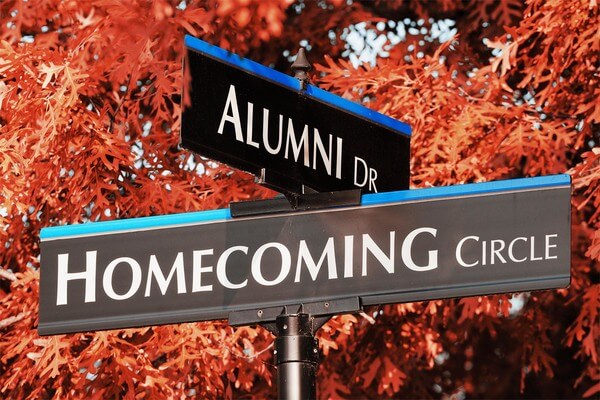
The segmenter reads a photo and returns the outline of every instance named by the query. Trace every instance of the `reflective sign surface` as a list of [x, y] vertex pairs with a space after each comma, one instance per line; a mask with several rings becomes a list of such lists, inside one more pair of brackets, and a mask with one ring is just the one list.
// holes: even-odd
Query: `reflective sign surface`
[[291, 213], [264, 217], [231, 219], [225, 210], [48, 228], [42, 231], [42, 256], [39, 333], [48, 334], [227, 318], [228, 312], [359, 296], [363, 305], [561, 287], [570, 283], [570, 179], [567, 175], [405, 191], [363, 196], [362, 206], [321, 211]]

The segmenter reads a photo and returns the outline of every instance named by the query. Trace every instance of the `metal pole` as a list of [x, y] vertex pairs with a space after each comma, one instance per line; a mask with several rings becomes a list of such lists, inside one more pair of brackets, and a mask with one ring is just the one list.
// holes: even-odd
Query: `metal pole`
[[277, 334], [275, 341], [275, 363], [277, 370], [278, 399], [289, 400], [295, 400], [316, 399], [316, 372], [319, 360], [318, 353], [318, 340], [314, 337], [313, 326], [313, 319], [310, 314], [301, 313], [297, 314], [282, 314], [276, 318]]

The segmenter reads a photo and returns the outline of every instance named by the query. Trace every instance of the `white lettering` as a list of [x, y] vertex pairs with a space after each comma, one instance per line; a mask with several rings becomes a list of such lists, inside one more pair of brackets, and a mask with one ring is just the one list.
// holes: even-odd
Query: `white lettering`
[[212, 291], [213, 285], [202, 285], [201, 274], [204, 273], [208, 273], [213, 271], [213, 266], [202, 266], [202, 256], [207, 255], [213, 255], [213, 249], [209, 249], [205, 250], [197, 250], [193, 251], [193, 281], [192, 292]]
[[556, 234], [545, 235], [545, 259], [557, 259], [557, 255], [551, 256], [550, 253], [550, 249], [552, 248], [556, 248], [558, 244], [550, 244], [550, 238], [556, 238], [559, 236]]
[[478, 242], [480, 237], [476, 236], [468, 236], [464, 238], [458, 243], [458, 244], [456, 248], [456, 259], [459, 264], [464, 267], [471, 267], [476, 266], [479, 262], [480, 261], [476, 261], [472, 263], [467, 263], [463, 260], [462, 255], [462, 247], [464, 243], [468, 240], [474, 240]]
[[369, 190], [375, 193], [379, 192], [378, 191], [376, 187], [375, 182], [377, 178], [377, 171], [373, 168], [369, 168]]
[[[142, 278], [141, 267], [137, 261], [128, 257], [121, 257], [112, 261], [107, 267], [103, 275], [103, 288], [108, 297], [115, 300], [124, 300], [130, 298], [136, 293], [140, 286]], [[112, 278], [115, 270], [118, 265], [123, 263], [129, 265], [132, 273], [131, 285], [126, 293], [120, 295], [115, 292], [113, 286]]]
[[247, 121], [246, 144], [247, 144], [256, 148], [259, 148], [259, 143], [253, 141], [253, 103], [248, 102], [248, 114]]
[[486, 266], [487, 248], [487, 241], [483, 241], [482, 244], [482, 265]]
[[[498, 258], [502, 263], [506, 263], [506, 261], [502, 255], [500, 253], [505, 247], [505, 243], [503, 240], [497, 239], [499, 240], [491, 240], [491, 253], [490, 262], [492, 265], [495, 264], [495, 257], [499, 257]], [[496, 247], [497, 243], [499, 246], [499, 248]]]
[[420, 228], [414, 230], [407, 235], [402, 245], [402, 259], [405, 265], [411, 270], [419, 272], [432, 270], [438, 268], [438, 258], [437, 260], [438, 250], [430, 250], [428, 253], [428, 263], [424, 266], [419, 266], [413, 261], [411, 251], [413, 242], [417, 235], [424, 233], [428, 233], [435, 237], [437, 233], [436, 229], [428, 227]]
[[314, 134], [313, 157], [313, 169], [317, 170], [317, 149], [318, 149], [324, 164], [327, 174], [331, 176], [332, 160], [332, 134], [329, 135], [329, 149], [327, 154], [320, 136], [318, 129], [314, 127]]
[[342, 151], [343, 139], [339, 137], [337, 137], [336, 158], [336, 177], [337, 179], [341, 179], [342, 162]]
[[179, 251], [167, 277], [165, 277], [161, 268], [155, 255], [150, 255], [149, 268], [145, 293], [145, 297], [149, 297], [150, 295], [152, 283], [152, 277], [154, 276], [162, 295], [166, 293], [170, 282], [175, 273], [177, 274], [177, 294], [186, 293], [186, 289], [184, 265], [183, 253]]
[[521, 241], [527, 242], [527, 238], [525, 237], [518, 237], [514, 239], [509, 243], [508, 251], [508, 255], [511, 261], [516, 262], [516, 263], [523, 262], [527, 260], [527, 257], [526, 257], [519, 259], [515, 257], [513, 250], [514, 246], [516, 242]]
[[217, 278], [221, 285], [229, 289], [239, 289], [245, 287], [249, 281], [247, 279], [237, 285], [229, 281], [226, 273], [227, 261], [230, 255], [234, 252], [239, 251], [248, 254], [248, 247], [244, 246], [234, 246], [225, 250], [221, 255], [218, 260], [217, 265]]
[[308, 145], [309, 136], [308, 135], [309, 129], [307, 125], [305, 125], [301, 136], [299, 141], [296, 141], [296, 138], [291, 118], [288, 121], [287, 137], [284, 157], [288, 159], [289, 155], [289, 151], [290, 143], [292, 146], [292, 151], [294, 156], [294, 160], [297, 162], [299, 157], [301, 148], [304, 147], [304, 165], [308, 167], [310, 162], [309, 149], [309, 143]]
[[56, 305], [67, 305], [67, 287], [68, 281], [83, 279], [85, 280], [85, 295], [84, 299], [85, 303], [94, 302], [96, 301], [95, 295], [96, 273], [96, 261], [97, 251], [86, 251], [86, 267], [85, 271], [75, 273], [75, 272], [68, 273], [68, 260], [69, 254], [58, 254], [57, 288], [57, 296]]
[[[252, 275], [257, 283], [264, 286], [273, 286], [279, 284], [286, 278], [290, 271], [291, 267], [291, 256], [288, 249], [283, 244], [275, 242], [271, 242], [265, 244], [258, 248], [252, 259], [251, 268]], [[261, 267], [261, 262], [264, 252], [270, 248], [275, 248], [281, 253], [281, 269], [279, 274], [273, 281], [266, 280], [262, 274]]]
[[536, 261], [541, 260], [544, 258], [542, 257], [535, 257], [535, 237], [531, 235], [530, 257], [531, 262], [532, 261]]
[[269, 110], [264, 108], [263, 109], [263, 143], [267, 151], [271, 154], [278, 154], [280, 150], [282, 145], [283, 127], [283, 116], [279, 114], [279, 136], [276, 148], [271, 146], [269, 140]]
[[[366, 185], [368, 180], [368, 168], [366, 162], [362, 159], [358, 157], [355, 156], [354, 169], [354, 185], [358, 187], [362, 187]], [[362, 164], [364, 168], [364, 180], [361, 182], [358, 181], [358, 163]]]
[[296, 273], [295, 278], [295, 282], [300, 282], [301, 269], [303, 260], [306, 265], [311, 277], [313, 281], [315, 281], [322, 265], [327, 257], [328, 273], [328, 279], [337, 279], [336, 261], [335, 257], [334, 238], [330, 237], [327, 242], [319, 260], [316, 264], [311, 255], [305, 240], [300, 241]]
[[369, 234], [363, 234], [362, 259], [362, 276], [367, 276], [367, 250], [376, 257], [376, 258], [381, 264], [390, 274], [394, 273], [394, 261], [395, 253], [394, 249], [395, 243], [395, 231], [390, 231], [390, 254], [388, 258], [381, 249], [372, 239]]
[[[238, 107], [235, 89], [234, 85], [230, 85], [225, 107], [222, 116], [218, 129], [218, 134], [223, 134], [223, 131], [225, 122], [229, 122], [233, 124], [235, 129], [236, 140], [243, 142], [243, 135], [241, 122]], [[228, 111], [231, 106], [232, 115], [229, 114]]]
[[353, 261], [354, 239], [354, 235], [344, 236], [344, 278], [353, 277]]

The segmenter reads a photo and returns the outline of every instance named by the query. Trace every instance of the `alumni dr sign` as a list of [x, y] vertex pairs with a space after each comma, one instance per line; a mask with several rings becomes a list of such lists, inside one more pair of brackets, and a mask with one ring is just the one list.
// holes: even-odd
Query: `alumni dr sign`
[[411, 129], [408, 125], [311, 85], [302, 90], [297, 79], [189, 36], [185, 38], [188, 54], [185, 68], [189, 83], [184, 86], [184, 107], [181, 136], [183, 146], [202, 155], [251, 173], [260, 178], [262, 183], [284, 192], [302, 193], [302, 186], [321, 192], [361, 188], [364, 194], [408, 189]]

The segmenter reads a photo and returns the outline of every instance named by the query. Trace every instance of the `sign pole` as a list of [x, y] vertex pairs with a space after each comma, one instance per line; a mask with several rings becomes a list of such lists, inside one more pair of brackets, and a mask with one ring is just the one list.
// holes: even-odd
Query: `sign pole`
[[[229, 325], [234, 326], [243, 326], [259, 324], [268, 330], [275, 336], [274, 349], [274, 362], [277, 372], [277, 381], [278, 399], [288, 400], [317, 399], [316, 380], [316, 374], [319, 364], [318, 340], [314, 334], [333, 316], [340, 314], [355, 313], [363, 310], [358, 296], [353, 298], [336, 299], [328, 301], [312, 302], [275, 307], [270, 307], [252, 310], [234, 311], [229, 314]], [[289, 312], [290, 308], [297, 312]]]
[[318, 350], [318, 341], [314, 335], [314, 317], [306, 313], [282, 314], [276, 319], [277, 336], [275, 340], [274, 359], [277, 370], [277, 378], [278, 398], [290, 400], [316, 399], [316, 373], [319, 361]]
[[[277, 371], [278, 399], [289, 400], [317, 399], [316, 382], [316, 372], [319, 364], [318, 345], [318, 339], [315, 338], [314, 317], [307, 313], [301, 312], [294, 314], [288, 314], [286, 306], [283, 313], [276, 318], [276, 336], [274, 350], [274, 360]], [[301, 82], [301, 90], [305, 90], [309, 79], [308, 75], [311, 65], [305, 55], [304, 49], [300, 48], [295, 61], [291, 66], [294, 76]], [[302, 306], [300, 311], [304, 311]]]

